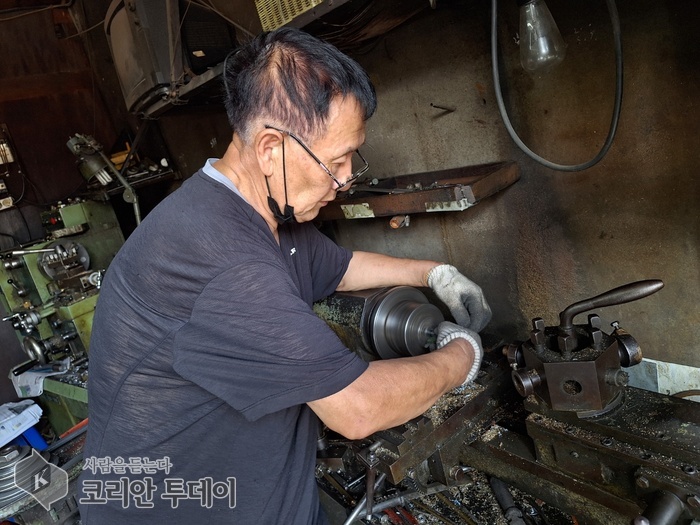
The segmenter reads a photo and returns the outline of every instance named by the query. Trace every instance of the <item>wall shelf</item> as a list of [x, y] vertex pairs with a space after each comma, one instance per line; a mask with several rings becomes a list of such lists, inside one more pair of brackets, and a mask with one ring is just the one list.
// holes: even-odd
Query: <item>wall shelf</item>
[[520, 177], [519, 169], [515, 161], [502, 162], [407, 175], [380, 180], [373, 180], [352, 186], [350, 191], [339, 194], [336, 200], [321, 209], [318, 218], [322, 220], [357, 219], [435, 212], [461, 211], [475, 205], [482, 200], [514, 184]]

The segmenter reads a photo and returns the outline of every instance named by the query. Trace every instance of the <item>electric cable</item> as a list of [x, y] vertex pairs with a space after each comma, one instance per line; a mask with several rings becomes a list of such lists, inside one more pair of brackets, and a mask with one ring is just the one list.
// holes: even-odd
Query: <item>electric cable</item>
[[495, 477], [489, 477], [489, 483], [496, 499], [503, 512], [504, 517], [510, 525], [526, 525], [522, 512], [519, 507], [516, 506], [512, 495], [506, 483]]
[[[93, 119], [92, 132], [94, 136], [96, 134], [97, 122], [97, 93], [95, 68], [93, 62], [94, 52], [90, 38], [86, 37], [82, 41], [90, 68], [92, 113], [92, 121]], [[70, 10], [69, 13], [77, 32], [74, 34], [63, 37], [66, 40], [87, 34], [105, 23], [105, 18], [86, 29], [81, 29], [82, 21], [87, 25], [88, 18], [84, 3], [81, 3], [82, 18], [80, 20], [75, 12], [78, 10]]]
[[572, 172], [585, 170], [595, 165], [606, 155], [612, 144], [618, 125], [621, 108], [623, 85], [623, 65], [621, 35], [619, 15], [614, 0], [606, 0], [612, 24], [615, 52], [616, 74], [615, 99], [612, 118], [608, 134], [603, 146], [595, 157], [587, 162], [573, 165], [558, 164], [543, 158], [527, 147], [517, 134], [513, 127], [507, 114], [500, 86], [500, 78], [498, 68], [497, 37], [497, 0], [492, 0], [492, 22], [491, 29], [492, 69], [495, 94], [500, 114], [507, 130], [512, 139], [521, 150], [531, 158], [541, 164], [553, 170]]
[[[66, 40], [80, 36], [89, 32], [104, 24], [105, 19], [102, 19], [102, 20], [98, 22], [92, 26], [84, 30], [78, 32], [72, 35], [65, 36], [64, 39]], [[75, 23], [75, 19], [73, 19], [74, 23]], [[77, 28], [77, 23], [76, 25]]]
[[186, 75], [186, 68], [183, 67], [179, 77], [175, 78], [175, 62], [177, 58], [176, 53], [179, 49], [178, 47], [182, 34], [182, 30], [185, 20], [187, 17], [192, 2], [188, 2], [185, 11], [180, 18], [179, 24], [174, 43], [169, 37], [170, 72], [171, 71], [170, 77], [171, 87], [170, 85], [172, 91], [177, 92], [177, 87], [184, 79]]
[[22, 184], [22, 188], [20, 196], [16, 199], [14, 199], [14, 203], [16, 207], [21, 201], [22, 201], [25, 196], [27, 184], [26, 183], [27, 178], [25, 174], [21, 172], [20, 172]]
[[[15, 206], [19, 204], [23, 199], [26, 203], [34, 204], [26, 198], [25, 194], [28, 182], [33, 189], [34, 195], [38, 197], [44, 195], [41, 191], [26, 174], [18, 154], [18, 150], [11, 135], [7, 126], [3, 124], [0, 130], [2, 134], [2, 138], [0, 138], [0, 143], [6, 144], [9, 152], [13, 152], [14, 158], [13, 162], [16, 164], [16, 172], [21, 177], [22, 183], [22, 188], [20, 196], [16, 200], [13, 196]], [[2, 175], [7, 176], [10, 174], [9, 165], [11, 163], [9, 155], [4, 149], [0, 147], [0, 158], [6, 167], [6, 172]]]

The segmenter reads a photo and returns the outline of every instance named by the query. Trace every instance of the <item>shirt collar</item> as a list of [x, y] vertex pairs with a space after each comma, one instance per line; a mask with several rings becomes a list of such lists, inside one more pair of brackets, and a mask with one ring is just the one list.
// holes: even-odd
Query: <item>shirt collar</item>
[[220, 159], [213, 158], [209, 158], [206, 162], [202, 169], [205, 174], [214, 180], [222, 184], [228, 188], [244, 200], [246, 200], [232, 181], [213, 166], [213, 163]]

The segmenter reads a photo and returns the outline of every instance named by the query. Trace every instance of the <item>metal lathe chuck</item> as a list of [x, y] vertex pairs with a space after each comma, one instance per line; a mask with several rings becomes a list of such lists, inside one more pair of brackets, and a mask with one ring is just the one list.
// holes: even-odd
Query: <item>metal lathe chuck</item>
[[439, 308], [429, 302], [425, 295], [417, 289], [409, 286], [398, 286], [390, 288], [367, 290], [356, 292], [339, 292], [315, 304], [314, 310], [338, 335], [349, 348], [367, 360], [382, 359], [420, 355], [434, 348], [436, 326], [445, 319]]

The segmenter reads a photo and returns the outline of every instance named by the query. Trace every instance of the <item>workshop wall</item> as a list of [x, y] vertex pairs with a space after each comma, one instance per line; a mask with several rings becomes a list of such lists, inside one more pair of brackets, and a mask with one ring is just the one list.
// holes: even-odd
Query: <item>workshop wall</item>
[[[385, 219], [340, 221], [335, 230], [337, 242], [351, 248], [451, 262], [482, 286], [495, 312], [487, 330], [510, 341], [527, 337], [531, 318], [542, 316], [548, 325], [558, 324], [558, 313], [570, 304], [631, 281], [661, 277], [666, 287], [655, 295], [632, 303], [598, 310], [605, 327], [616, 319], [637, 338], [646, 357], [700, 367], [697, 338], [700, 321], [700, 209], [700, 183], [695, 173], [699, 159], [700, 56], [695, 21], [700, 20], [700, 3], [689, 1], [622, 0], [618, 4], [622, 25], [625, 85], [619, 130], [609, 154], [595, 167], [576, 173], [553, 172], [528, 158], [510, 140], [496, 106], [490, 62], [490, 2], [439, 1], [435, 9], [391, 32], [366, 54], [355, 57], [367, 68], [378, 90], [379, 110], [368, 125], [366, 153], [373, 176], [379, 178], [505, 160], [516, 160], [521, 167], [521, 180], [501, 193], [463, 212], [413, 215], [408, 228], [393, 230]], [[613, 108], [615, 74], [612, 29], [603, 0], [571, 3], [565, 0], [547, 1], [568, 46], [565, 62], [554, 72], [532, 77], [518, 65], [518, 14], [515, 2], [501, 2], [498, 8], [502, 87], [509, 115], [521, 138], [537, 153], [556, 163], [579, 164], [596, 156], [607, 136]], [[450, 113], [431, 107], [431, 103], [456, 109]]]
[[4, 16], [0, 46], [3, 66], [0, 70], [0, 120], [9, 134], [16, 157], [15, 165], [10, 165], [11, 175], [5, 179], [10, 192], [19, 203], [48, 204], [74, 196], [85, 183], [76, 167], [76, 159], [65, 146], [68, 139], [76, 133], [90, 134], [103, 144], [111, 145], [117, 137], [118, 129], [101, 96], [98, 86], [100, 79], [93, 76], [93, 69], [83, 41], [75, 36], [80, 31], [66, 9], [56, 9], [31, 14], [16, 12], [14, 17]]
[[[336, 239], [343, 246], [404, 256], [443, 260], [456, 265], [483, 287], [495, 312], [487, 331], [508, 341], [526, 337], [532, 317], [540, 316], [553, 325], [564, 306], [628, 282], [648, 278], [662, 278], [667, 286], [651, 297], [629, 304], [599, 310], [605, 324], [617, 319], [639, 340], [646, 357], [700, 367], [696, 344], [700, 315], [700, 213], [700, 183], [693, 173], [699, 160], [700, 49], [695, 36], [700, 4], [691, 0], [619, 0], [625, 67], [625, 90], [618, 132], [609, 154], [595, 167], [580, 173], [554, 172], [532, 161], [513, 144], [497, 110], [491, 73], [490, 38], [490, 3], [467, 0], [437, 0], [435, 9], [427, 9], [354, 56], [369, 72], [377, 88], [380, 108], [368, 124], [366, 154], [371, 166], [370, 176], [381, 178], [514, 159], [520, 165], [521, 179], [515, 185], [463, 212], [413, 215], [409, 227], [393, 230], [385, 219], [339, 221], [333, 226]], [[28, 175], [44, 195], [33, 194], [30, 183], [27, 198], [38, 204], [66, 197], [81, 181], [65, 142], [72, 133], [91, 133], [106, 146], [124, 129], [136, 130], [142, 122], [127, 115], [101, 24], [110, 0], [76, 3], [72, 17], [60, 9], [1, 23], [0, 41], [4, 67], [0, 68], [0, 122], [8, 125]], [[568, 47], [566, 60], [555, 72], [532, 77], [518, 66], [518, 16], [516, 2], [500, 2], [499, 13], [502, 88], [511, 121], [527, 145], [554, 162], [576, 164], [594, 158], [606, 137], [612, 113], [615, 71], [610, 20], [603, 0], [572, 3], [565, 0], [547, 0]], [[176, 168], [186, 178], [209, 156], [221, 156], [231, 136], [222, 108], [180, 107], [161, 116], [148, 135], [163, 137]], [[38, 206], [0, 212], [0, 225], [23, 243], [39, 234]], [[0, 333], [0, 370], [23, 360], [14, 334], [6, 325]], [[19, 176], [7, 182], [15, 196], [21, 193]], [[12, 386], [0, 376], [0, 398]], [[90, 27], [95, 28], [79, 38], [65, 38]], [[0, 248], [8, 248], [12, 238], [0, 238]], [[432, 107], [430, 103], [454, 109], [448, 112]]]

